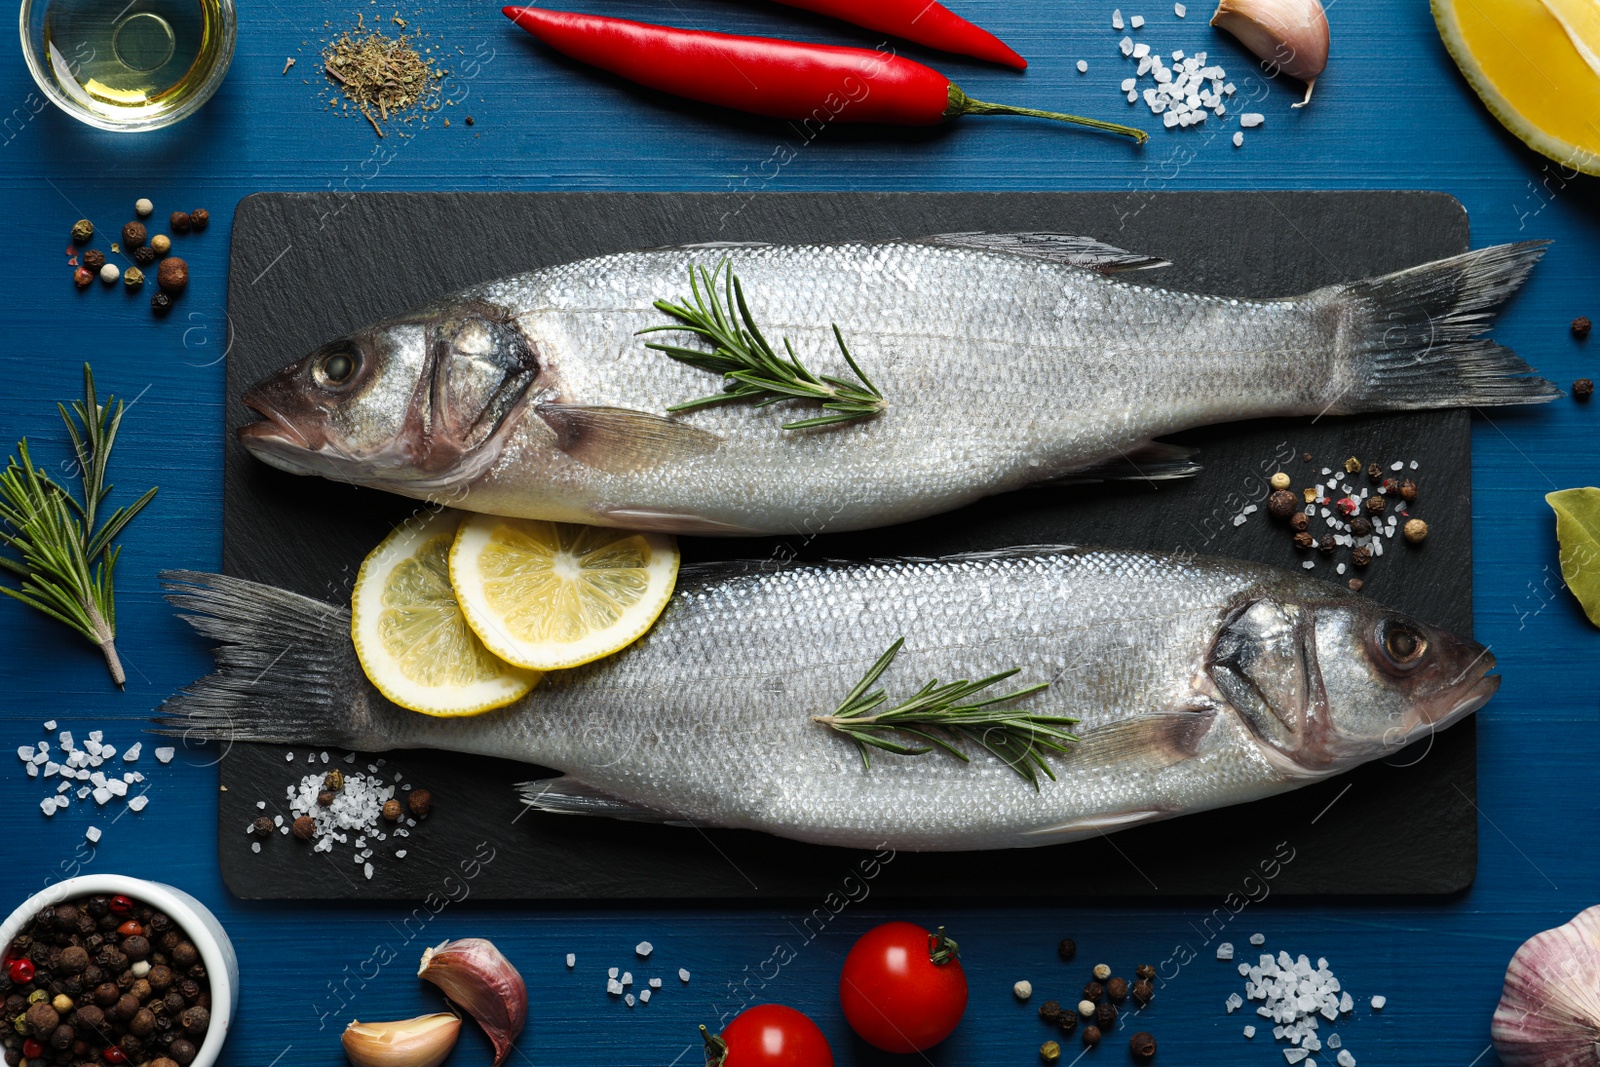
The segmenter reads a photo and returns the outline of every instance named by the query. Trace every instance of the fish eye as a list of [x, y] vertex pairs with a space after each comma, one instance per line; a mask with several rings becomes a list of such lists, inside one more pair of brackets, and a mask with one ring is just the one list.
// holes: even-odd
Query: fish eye
[[1428, 647], [1427, 637], [1413, 626], [1405, 622], [1387, 621], [1379, 625], [1378, 644], [1389, 665], [1398, 670], [1408, 670], [1416, 666], [1423, 659]]
[[350, 381], [360, 366], [360, 357], [358, 352], [350, 348], [337, 348], [323, 355], [314, 365], [314, 375], [318, 383], [325, 386], [342, 386]]

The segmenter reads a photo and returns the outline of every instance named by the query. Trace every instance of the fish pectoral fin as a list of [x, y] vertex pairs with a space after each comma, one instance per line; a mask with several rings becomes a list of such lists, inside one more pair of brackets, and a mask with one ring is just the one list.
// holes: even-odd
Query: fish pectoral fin
[[597, 816], [627, 821], [670, 824], [680, 820], [679, 815], [628, 801], [572, 778], [562, 777], [521, 783], [516, 786], [522, 801], [526, 806], [545, 813]]
[[604, 508], [598, 513], [609, 523], [631, 530], [705, 536], [754, 536], [771, 532], [722, 521], [693, 513], [641, 508]]
[[723, 437], [661, 415], [625, 408], [542, 402], [533, 408], [556, 435], [558, 447], [580, 463], [615, 474], [628, 474], [654, 468], [660, 464], [702, 456], [716, 450]]
[[1168, 816], [1171, 812], [1149, 809], [1087, 816], [1028, 831], [1023, 836], [1085, 836], [1098, 832], [1110, 832]]
[[1010, 254], [1049, 261], [1110, 274], [1168, 266], [1172, 263], [1163, 258], [1134, 253], [1089, 237], [1050, 232], [986, 233], [982, 232], [963, 232], [930, 236], [922, 239], [922, 243]]
[[1150, 441], [1086, 468], [1034, 484], [1037, 488], [1107, 481], [1161, 481], [1188, 478], [1200, 473], [1202, 466], [1194, 461], [1199, 449], [1160, 442]]
[[1201, 709], [1162, 712], [1132, 717], [1081, 731], [1081, 737], [1065, 759], [1072, 762], [1086, 762], [1096, 766], [1138, 767], [1160, 769], [1193, 757], [1198, 753], [1200, 745], [1215, 719], [1215, 710]]

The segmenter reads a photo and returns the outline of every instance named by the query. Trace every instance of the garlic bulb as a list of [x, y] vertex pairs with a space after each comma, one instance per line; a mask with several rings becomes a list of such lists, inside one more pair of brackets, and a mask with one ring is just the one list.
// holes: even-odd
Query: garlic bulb
[[1534, 935], [1518, 949], [1507, 968], [1502, 997], [1493, 1017], [1490, 1033], [1504, 1067], [1594, 1067], [1600, 1063], [1600, 905], [1587, 909], [1565, 925]]
[[495, 1049], [494, 1067], [503, 1064], [527, 1019], [527, 993], [525, 983], [519, 973], [490, 941], [479, 937], [445, 942], [424, 952], [418, 976], [436, 985], [453, 1001], [465, 1008], [485, 1030]]
[[1330, 44], [1329, 25], [1320, 0], [1221, 0], [1210, 24], [1231, 33], [1274, 72], [1279, 71], [1307, 83], [1305, 97], [1293, 106], [1299, 108], [1309, 103], [1317, 79], [1326, 67]]
[[342, 1040], [347, 1056], [355, 1067], [437, 1067], [447, 1058], [457, 1042], [461, 1025], [461, 1018], [449, 1013], [437, 1013], [413, 1019], [390, 1022], [370, 1023], [352, 1022], [345, 1031]]

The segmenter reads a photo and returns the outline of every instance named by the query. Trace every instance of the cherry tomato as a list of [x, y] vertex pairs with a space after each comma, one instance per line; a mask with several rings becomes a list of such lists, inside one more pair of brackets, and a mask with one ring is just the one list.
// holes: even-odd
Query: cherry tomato
[[796, 1010], [782, 1005], [769, 1004], [751, 1007], [738, 1015], [719, 1036], [712, 1037], [703, 1025], [701, 1031], [707, 1047], [707, 1067], [833, 1067], [834, 1061], [830, 1048], [822, 1032], [808, 1017]]
[[840, 998], [845, 1017], [857, 1034], [871, 1045], [888, 1052], [905, 1053], [926, 1050], [947, 1038], [961, 1021], [968, 999], [968, 985], [955, 943], [945, 936], [942, 926], [937, 935], [909, 922], [891, 922], [873, 929], [858, 939], [845, 960], [840, 982]]
[[8, 976], [15, 984], [25, 984], [31, 981], [36, 973], [36, 969], [31, 960], [24, 958], [18, 958], [11, 961], [8, 966]]

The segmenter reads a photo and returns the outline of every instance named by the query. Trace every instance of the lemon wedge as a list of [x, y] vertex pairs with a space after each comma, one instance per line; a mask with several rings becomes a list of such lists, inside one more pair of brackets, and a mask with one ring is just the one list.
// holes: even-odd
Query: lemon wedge
[[539, 673], [503, 662], [488, 651], [467, 624], [450, 583], [449, 553], [461, 515], [449, 510], [412, 518], [391, 533], [362, 563], [352, 595], [352, 639], [366, 677], [391, 701], [414, 712], [444, 717], [473, 715], [515, 702], [530, 691], [540, 678]]
[[1532, 149], [1571, 169], [1600, 175], [1600, 63], [1600, 6], [1593, 0], [1431, 0], [1434, 17], [1446, 47], [1471, 85], [1497, 119]]
[[462, 521], [449, 557], [451, 579], [468, 624], [491, 652], [510, 663], [542, 671], [578, 666], [614, 653], [643, 635], [664, 609], [674, 590], [680, 558], [674, 539], [668, 535], [473, 514]]

